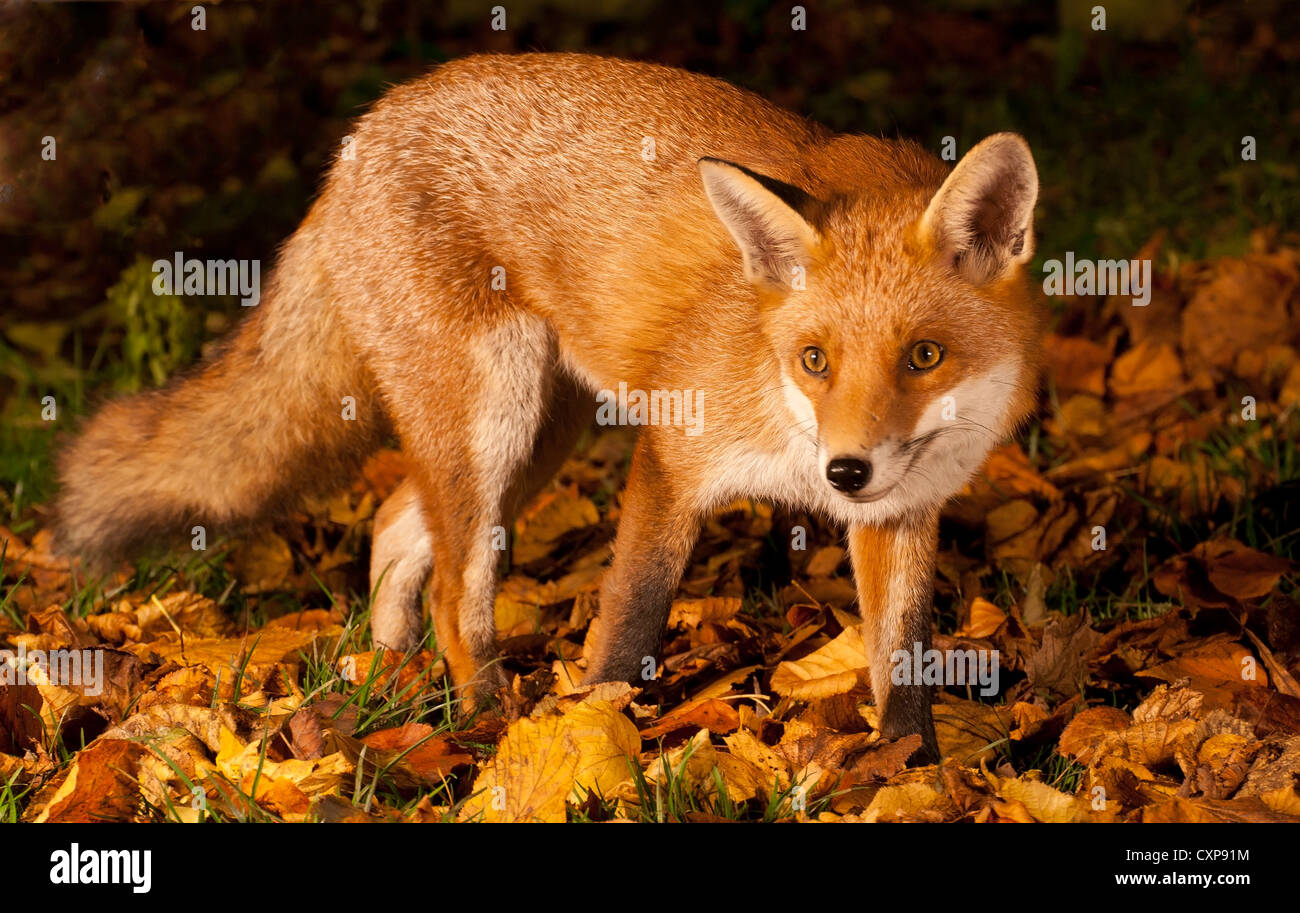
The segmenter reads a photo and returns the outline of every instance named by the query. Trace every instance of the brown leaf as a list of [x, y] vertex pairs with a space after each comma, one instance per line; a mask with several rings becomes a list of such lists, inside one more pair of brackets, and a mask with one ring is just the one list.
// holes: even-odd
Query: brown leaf
[[1060, 336], [1048, 333], [1044, 341], [1051, 379], [1059, 393], [1077, 392], [1100, 396], [1105, 394], [1105, 371], [1111, 360], [1111, 350], [1085, 338]]
[[325, 755], [325, 730], [319, 716], [313, 708], [307, 707], [296, 711], [287, 723], [290, 735], [288, 742], [294, 757], [303, 760], [319, 759]]
[[1211, 737], [1201, 744], [1197, 752], [1195, 766], [1187, 772], [1189, 784], [1194, 786], [1195, 791], [1209, 798], [1228, 798], [1232, 796], [1247, 776], [1251, 763], [1262, 745], [1258, 741], [1237, 733], [1221, 733]]
[[1195, 291], [1182, 314], [1181, 345], [1194, 366], [1222, 370], [1231, 366], [1238, 352], [1253, 347], [1261, 348], [1288, 338], [1292, 328], [1287, 305], [1298, 279], [1294, 258], [1285, 254], [1264, 255], [1254, 254], [1239, 258], [1224, 258], [1214, 262], [1212, 279]]
[[1141, 342], [1117, 358], [1113, 366], [1110, 381], [1110, 393], [1116, 397], [1131, 397], [1155, 395], [1172, 398], [1180, 392], [1184, 384], [1182, 364], [1172, 346]]
[[796, 771], [814, 764], [823, 769], [837, 770], [845, 766], [847, 759], [865, 750], [880, 738], [877, 733], [839, 733], [822, 730], [811, 735], [784, 740], [772, 750], [785, 759], [791, 768]]
[[1059, 498], [1061, 493], [1055, 486], [1045, 480], [1034, 468], [1021, 448], [1012, 444], [995, 449], [989, 456], [981, 470], [981, 477], [1001, 499], [1036, 496], [1051, 500]]
[[284, 538], [273, 532], [267, 531], [256, 538], [241, 542], [236, 547], [233, 553], [234, 572], [244, 584], [243, 591], [250, 593], [270, 591], [284, 586], [294, 568], [294, 560], [289, 544]]
[[37, 794], [28, 810], [29, 820], [39, 823], [90, 823], [106, 821], [132, 821], [139, 817], [140, 795], [135, 780], [136, 766], [147, 750], [137, 743], [120, 739], [100, 739], [78, 752], [64, 780], [52, 784]]
[[372, 748], [390, 751], [400, 756], [397, 764], [429, 785], [435, 785], [443, 781], [455, 768], [472, 764], [474, 760], [472, 755], [459, 750], [448, 735], [433, 736], [434, 729], [427, 724], [411, 722], [398, 727], [378, 731], [361, 738], [362, 743]]
[[700, 599], [680, 599], [673, 602], [669, 615], [668, 626], [678, 628], [697, 628], [703, 623], [722, 624], [734, 618], [741, 609], [742, 599], [735, 597], [707, 597]]
[[1284, 739], [1267, 739], [1255, 757], [1239, 795], [1262, 795], [1283, 790], [1294, 790], [1300, 786], [1300, 736], [1291, 736]]
[[803, 569], [805, 574], [813, 577], [833, 575], [845, 557], [845, 550], [838, 546], [830, 545], [818, 549], [812, 553]]
[[964, 764], [976, 763], [981, 758], [992, 758], [997, 745], [1006, 739], [1012, 726], [1011, 714], [1008, 708], [997, 708], [974, 701], [954, 699], [933, 705], [932, 709], [940, 752], [943, 757], [950, 757]]
[[713, 698], [683, 703], [640, 731], [643, 740], [653, 740], [682, 729], [706, 729], [719, 734], [731, 733], [740, 726], [739, 716], [731, 703]]
[[1295, 823], [1300, 821], [1296, 816], [1275, 812], [1258, 797], [1227, 799], [1193, 799], [1175, 798], [1165, 802], [1147, 806], [1139, 811], [1135, 820], [1145, 823]]
[[1300, 698], [1300, 685], [1283, 664], [1277, 660], [1273, 653], [1263, 641], [1249, 629], [1245, 629], [1245, 633], [1254, 645], [1271, 678], [1274, 685], [1281, 693], [1293, 697]]
[[859, 783], [889, 779], [904, 770], [909, 759], [921, 746], [921, 736], [913, 734], [894, 741], [880, 740], [870, 745], [852, 761], [849, 771], [855, 782]]
[[1027, 670], [1029, 680], [1035, 689], [1062, 698], [1079, 693], [1081, 684], [1087, 676], [1087, 659], [1101, 639], [1101, 635], [1090, 626], [1082, 614], [1055, 619], [1045, 629], [1039, 650], [1031, 657]]
[[1006, 621], [1007, 615], [1003, 610], [982, 597], [976, 597], [972, 602], [966, 622], [955, 632], [957, 636], [977, 638], [984, 638], [991, 637], [1002, 625]]
[[35, 684], [0, 684], [0, 753], [21, 754], [41, 738], [44, 731], [44, 724], [42, 719], [43, 699], [40, 691]]
[[1196, 546], [1191, 553], [1204, 563], [1210, 581], [1219, 592], [1240, 600], [1258, 598], [1269, 594], [1283, 575], [1291, 570], [1292, 564], [1287, 559], [1257, 551], [1233, 540], [1216, 540]]
[[1256, 663], [1254, 656], [1241, 645], [1221, 638], [1192, 648], [1163, 663], [1138, 672], [1139, 676], [1159, 679], [1171, 683], [1187, 678], [1192, 688], [1205, 694], [1210, 703], [1218, 705], [1231, 704], [1235, 692], [1250, 688], [1268, 688], [1267, 672]]
[[1086, 765], [1099, 758], [1099, 748], [1105, 744], [1107, 737], [1127, 730], [1133, 724], [1130, 715], [1119, 708], [1105, 706], [1085, 709], [1073, 718], [1062, 733], [1058, 745], [1059, 754], [1071, 757]]

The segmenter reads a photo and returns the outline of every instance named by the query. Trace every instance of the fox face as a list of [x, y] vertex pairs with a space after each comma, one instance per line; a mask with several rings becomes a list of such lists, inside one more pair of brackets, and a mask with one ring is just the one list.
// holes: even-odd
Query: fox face
[[746, 277], [759, 288], [763, 334], [779, 370], [783, 400], [795, 437], [792, 474], [802, 479], [802, 501], [848, 523], [873, 522], [942, 503], [970, 480], [988, 454], [1031, 411], [1037, 374], [1039, 315], [1022, 271], [1032, 254], [1032, 212], [1037, 190], [1036, 169], [1022, 138], [1001, 133], [974, 147], [936, 192], [906, 185], [882, 194], [869, 189], [828, 201], [805, 201], [772, 190], [769, 182], [729, 164], [707, 160], [700, 165], [710, 201], [742, 251]]

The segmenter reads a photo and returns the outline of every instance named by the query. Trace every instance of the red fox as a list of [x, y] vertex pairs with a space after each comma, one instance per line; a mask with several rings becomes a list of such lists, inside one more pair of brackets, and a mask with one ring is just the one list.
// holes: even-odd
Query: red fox
[[184, 534], [195, 524], [222, 531], [268, 517], [310, 492], [343, 485], [365, 457], [396, 433], [411, 474], [376, 516], [372, 569], [374, 642], [401, 651], [422, 641], [421, 594], [429, 584], [435, 636], [455, 683], [480, 696], [504, 683], [495, 647], [494, 598], [498, 557], [491, 534], [550, 479], [596, 411], [595, 390], [694, 392], [697, 427], [669, 421], [641, 427], [622, 500], [620, 525], [589, 640], [586, 681], [635, 680], [657, 653], [671, 602], [706, 515], [737, 498], [763, 499], [814, 512], [845, 526], [883, 735], [921, 734], [924, 758], [937, 753], [927, 687], [893, 684], [890, 654], [928, 643], [939, 510], [1035, 405], [1042, 319], [1024, 272], [1033, 250], [1037, 171], [1025, 140], [1001, 132], [977, 144], [952, 169], [913, 143], [834, 133], [719, 80], [661, 66], [574, 54], [473, 55], [392, 90], [361, 120], [304, 221], [285, 245], [258, 305], [217, 358], [168, 388], [108, 404], [61, 454], [56, 536], [63, 552], [103, 561]]

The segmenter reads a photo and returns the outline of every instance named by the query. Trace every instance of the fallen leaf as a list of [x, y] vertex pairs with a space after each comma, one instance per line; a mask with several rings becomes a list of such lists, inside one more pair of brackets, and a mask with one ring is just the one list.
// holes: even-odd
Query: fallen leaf
[[779, 782], [779, 778], [771, 768], [757, 766], [742, 758], [717, 749], [712, 743], [708, 730], [701, 730], [686, 744], [662, 755], [647, 767], [644, 775], [646, 782], [665, 788], [671, 780], [680, 782], [689, 793], [708, 798], [715, 798], [718, 791], [713, 771], [717, 771], [729, 800], [738, 803], [769, 794], [774, 783]]
[[1005, 621], [1007, 616], [1005, 612], [997, 606], [982, 597], [976, 597], [971, 604], [967, 620], [955, 633], [958, 636], [976, 638], [987, 638], [993, 636]]
[[925, 820], [929, 813], [936, 813], [934, 820], [941, 820], [952, 803], [946, 795], [927, 783], [911, 782], [900, 785], [886, 785], [879, 790], [862, 816], [862, 820], [869, 822], [886, 822], [910, 820]]
[[629, 759], [635, 759], [642, 743], [633, 723], [609, 702], [579, 703], [563, 713], [516, 720], [506, 731], [492, 760], [483, 768], [462, 811], [461, 820], [482, 816], [482, 821], [526, 821], [563, 822], [566, 818], [566, 801], [580, 802], [590, 790], [608, 796], [629, 777]]
[[78, 752], [62, 782], [50, 786], [34, 797], [26, 819], [38, 823], [91, 823], [107, 821], [132, 821], [141, 818], [140, 796], [135, 780], [136, 766], [147, 749], [137, 743], [119, 739], [101, 739]]
[[858, 624], [844, 630], [829, 643], [798, 660], [788, 660], [780, 663], [771, 676], [770, 688], [777, 694], [799, 700], [823, 698], [847, 692], [860, 685], [869, 683], [865, 646]]
[[641, 730], [641, 739], [653, 740], [683, 729], [705, 729], [721, 734], [732, 732], [740, 726], [740, 719], [735, 709], [727, 702], [713, 698], [696, 700], [682, 704]]
[[473, 763], [473, 756], [459, 749], [448, 735], [433, 736], [434, 729], [427, 724], [411, 722], [398, 727], [377, 731], [362, 738], [360, 742], [372, 748], [390, 751], [396, 754], [395, 762], [427, 784], [436, 785], [442, 782], [455, 768]]

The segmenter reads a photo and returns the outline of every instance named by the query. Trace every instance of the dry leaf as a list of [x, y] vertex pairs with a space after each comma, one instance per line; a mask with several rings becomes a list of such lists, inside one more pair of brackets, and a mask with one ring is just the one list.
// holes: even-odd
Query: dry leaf
[[147, 749], [134, 742], [117, 739], [100, 739], [77, 753], [62, 783], [53, 784], [34, 797], [25, 819], [39, 823], [87, 823], [136, 820], [140, 814], [140, 795], [135, 781], [137, 764]]
[[846, 629], [832, 641], [799, 660], [788, 660], [780, 663], [772, 675], [770, 687], [777, 694], [799, 700], [810, 700], [845, 693], [860, 685], [869, 684], [865, 646], [859, 624]]
[[641, 739], [653, 740], [682, 729], [705, 729], [721, 734], [733, 732], [740, 726], [739, 716], [733, 706], [724, 701], [713, 698], [695, 700], [682, 704], [641, 730]]
[[522, 821], [564, 822], [567, 801], [581, 802], [590, 790], [607, 797], [630, 776], [629, 762], [634, 764], [642, 742], [632, 722], [607, 701], [577, 704], [562, 714], [545, 715], [537, 719], [522, 718], [511, 724], [499, 743], [497, 753], [481, 772], [473, 787], [474, 796], [463, 806], [462, 819], [472, 819], [481, 815], [483, 821]]

